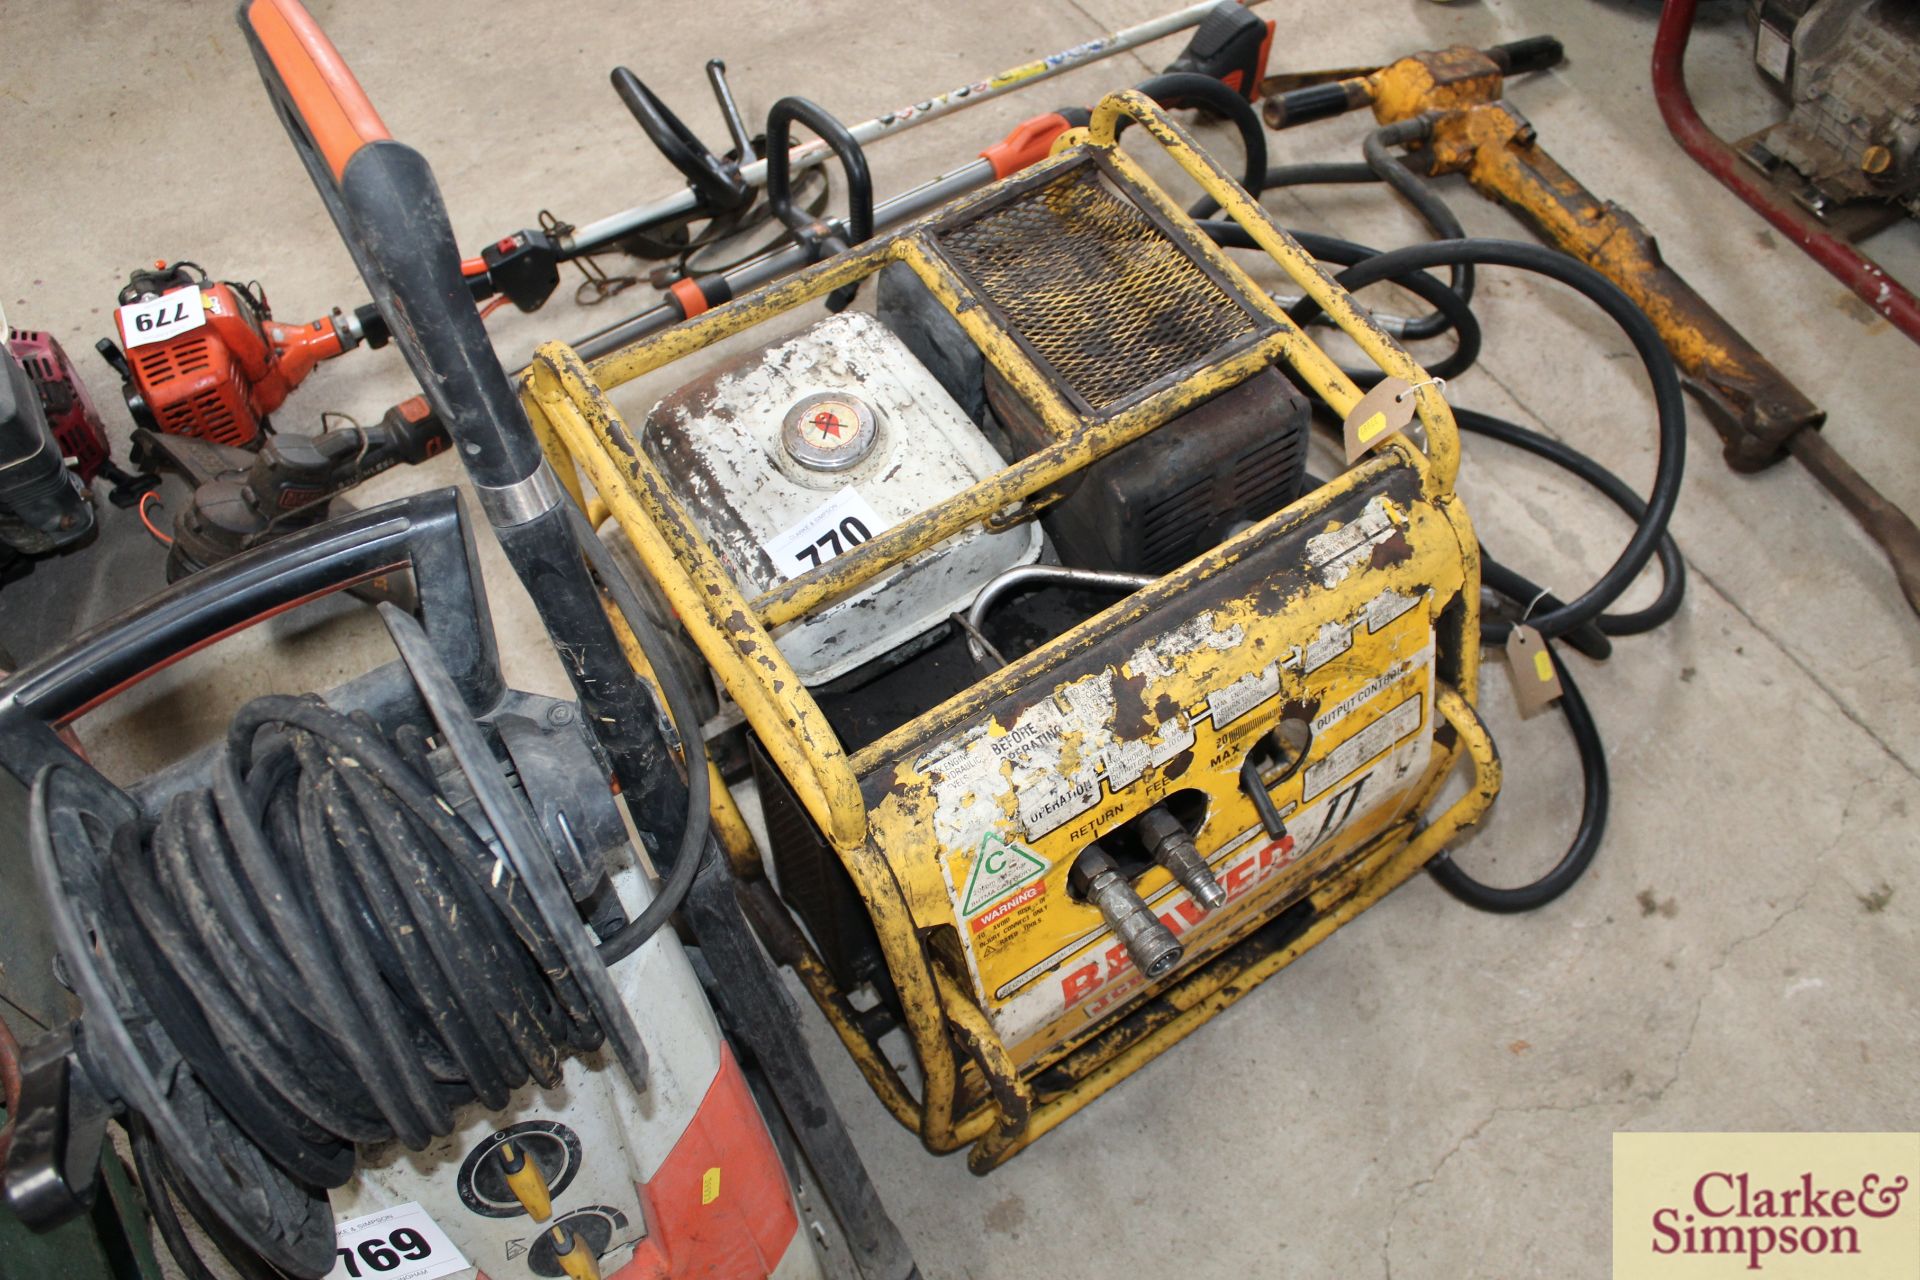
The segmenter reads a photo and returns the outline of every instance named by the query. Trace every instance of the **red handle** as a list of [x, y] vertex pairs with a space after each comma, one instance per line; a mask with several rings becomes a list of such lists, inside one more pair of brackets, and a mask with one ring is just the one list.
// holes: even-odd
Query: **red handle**
[[338, 182], [352, 156], [367, 143], [389, 139], [391, 135], [342, 57], [299, 0], [252, 0], [247, 9], [248, 21], [281, 80], [310, 137]]
[[1056, 112], [1031, 118], [1018, 124], [1007, 136], [978, 154], [992, 164], [996, 179], [1003, 178], [1043, 159], [1048, 155], [1054, 142], [1071, 124], [1063, 114]]

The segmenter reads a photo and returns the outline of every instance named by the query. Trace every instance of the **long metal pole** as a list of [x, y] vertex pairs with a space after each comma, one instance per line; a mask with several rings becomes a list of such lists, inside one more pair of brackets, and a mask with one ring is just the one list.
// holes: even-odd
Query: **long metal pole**
[[[1203, 0], [1184, 8], [1022, 64], [939, 95], [898, 108], [851, 127], [852, 136], [863, 145], [1091, 63], [1197, 25], [1218, 6], [1219, 0]], [[575, 230], [563, 247], [575, 253], [589, 252], [645, 226], [693, 211], [699, 206], [698, 196], [688, 187], [671, 195], [598, 220]], [[813, 139], [789, 151], [794, 170], [820, 163], [831, 153], [823, 143]], [[752, 187], [765, 185], [766, 161], [758, 160], [741, 167], [740, 178]], [[1243, 0], [1251, 6], [1263, 0]]]

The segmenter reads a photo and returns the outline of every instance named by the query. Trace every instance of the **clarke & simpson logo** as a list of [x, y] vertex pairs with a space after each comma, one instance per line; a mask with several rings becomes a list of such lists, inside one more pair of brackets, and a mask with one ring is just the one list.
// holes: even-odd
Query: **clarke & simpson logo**
[[1759, 1274], [1794, 1280], [1847, 1277], [1862, 1280], [1920, 1277], [1920, 1208], [1915, 1205], [1914, 1183], [1920, 1172], [1920, 1134], [1692, 1134], [1616, 1133], [1614, 1137], [1614, 1280], [1703, 1280]]

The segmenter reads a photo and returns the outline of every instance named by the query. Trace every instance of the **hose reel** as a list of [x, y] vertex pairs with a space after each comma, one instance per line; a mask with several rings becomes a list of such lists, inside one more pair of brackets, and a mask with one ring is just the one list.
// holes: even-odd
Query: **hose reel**
[[[522, 1083], [557, 1084], [561, 1061], [606, 1043], [635, 1091], [647, 1088], [648, 1052], [595, 947], [631, 949], [630, 922], [607, 877], [628, 838], [606, 781], [609, 770], [574, 703], [505, 689], [463, 519], [450, 489], [388, 505], [298, 536], [194, 578], [0, 685], [0, 763], [31, 786], [28, 821], [35, 872], [82, 1017], [25, 1053], [20, 1115], [6, 1165], [8, 1203], [29, 1224], [48, 1224], [83, 1208], [109, 1116], [137, 1113], [136, 1142], [156, 1145], [180, 1201], [210, 1209], [241, 1244], [290, 1274], [320, 1277], [334, 1265], [334, 1221], [326, 1192], [353, 1174], [355, 1144], [393, 1140], [416, 1150], [452, 1129], [455, 1109], [470, 1101], [498, 1110]], [[49, 728], [181, 652], [308, 596], [407, 565], [415, 569], [425, 622], [381, 606], [400, 658], [322, 699], [271, 694], [245, 705], [221, 743], [124, 791], [64, 747]]]

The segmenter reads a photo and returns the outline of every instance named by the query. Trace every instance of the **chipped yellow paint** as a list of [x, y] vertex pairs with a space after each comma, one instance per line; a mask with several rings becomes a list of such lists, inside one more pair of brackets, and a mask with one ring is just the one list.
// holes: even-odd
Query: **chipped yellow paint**
[[[848, 873], [874, 924], [920, 1069], [917, 1097], [861, 1031], [851, 1007], [764, 879], [758, 855], [725, 787], [715, 786], [715, 825], [762, 941], [798, 974], [888, 1109], [936, 1152], [972, 1145], [975, 1168], [988, 1168], [1039, 1136], [1405, 879], [1485, 810], [1498, 788], [1498, 761], [1470, 706], [1477, 690], [1479, 562], [1472, 528], [1452, 488], [1459, 448], [1451, 413], [1422, 370], [1188, 135], [1139, 94], [1112, 95], [1039, 166], [952, 206], [945, 218], [1098, 153], [1115, 183], [1167, 221], [1272, 328], [1256, 343], [1106, 417], [1081, 416], [933, 247], [926, 222], [905, 228], [591, 363], [557, 342], [539, 349], [522, 394], [554, 469], [573, 497], [604, 505]], [[1402, 436], [1313, 493], [849, 756], [775, 645], [770, 632], [844, 597], [972, 523], [998, 518], [1277, 359], [1342, 413], [1360, 398], [1350, 378], [1114, 144], [1120, 119], [1133, 118], [1383, 370], [1415, 386], [1426, 451]], [[1058, 441], [760, 599], [746, 600], [613, 407], [607, 391], [876, 272], [893, 261], [912, 269]], [[1289, 701], [1336, 709], [1295, 777], [1269, 782], [1276, 804], [1304, 804], [1309, 767], [1340, 777], [1341, 747], [1384, 724], [1403, 769], [1377, 803], [1216, 914], [1189, 961], [1154, 988], [1115, 989], [1099, 1017], [1078, 1006], [1030, 1025], [1008, 1017], [1009, 1000], [981, 982], [950, 887], [972, 857], [954, 813], [976, 807], [1021, 837], [1019, 800], [1010, 785], [951, 794], [944, 818], [934, 757], [981, 737], [1017, 751], [1006, 699], [1029, 705], [1124, 688], [1152, 691], [1156, 701], [1063, 725], [1045, 761], [1064, 777], [1102, 768], [1113, 798], [1093, 825], [1108, 831], [1178, 784], [1206, 791], [1205, 853], [1255, 822], [1230, 767]], [[1089, 909], [1068, 900], [1063, 877], [1075, 843], [1072, 822], [1024, 840], [1049, 862], [1041, 893], [1049, 915], [1022, 923], [1030, 956], [1041, 932], [1087, 932]], [[1310, 901], [1312, 922], [1281, 949], [1261, 942], [1260, 926], [1289, 901]], [[1281, 692], [1228, 716], [1225, 706], [1288, 654], [1300, 670], [1272, 678]], [[1441, 813], [1424, 812], [1462, 756], [1473, 763], [1474, 785]], [[1175, 776], [1180, 714], [1193, 721], [1193, 777]], [[638, 673], [652, 675], [629, 635], [617, 630]], [[1166, 888], [1164, 871], [1140, 879], [1149, 895]]]
[[1655, 238], [1629, 211], [1587, 189], [1539, 144], [1533, 126], [1502, 98], [1504, 83], [1496, 65], [1480, 50], [1457, 46], [1407, 56], [1365, 78], [1365, 93], [1380, 124], [1428, 117], [1432, 173], [1462, 173], [1481, 194], [1504, 205], [1550, 244], [1586, 263], [1614, 282], [1649, 317], [1673, 357], [1722, 416], [1737, 424], [1728, 459], [1739, 469], [1754, 469], [1777, 459], [1788, 438], [1804, 427], [1817, 426], [1826, 416], [1663, 260]]

